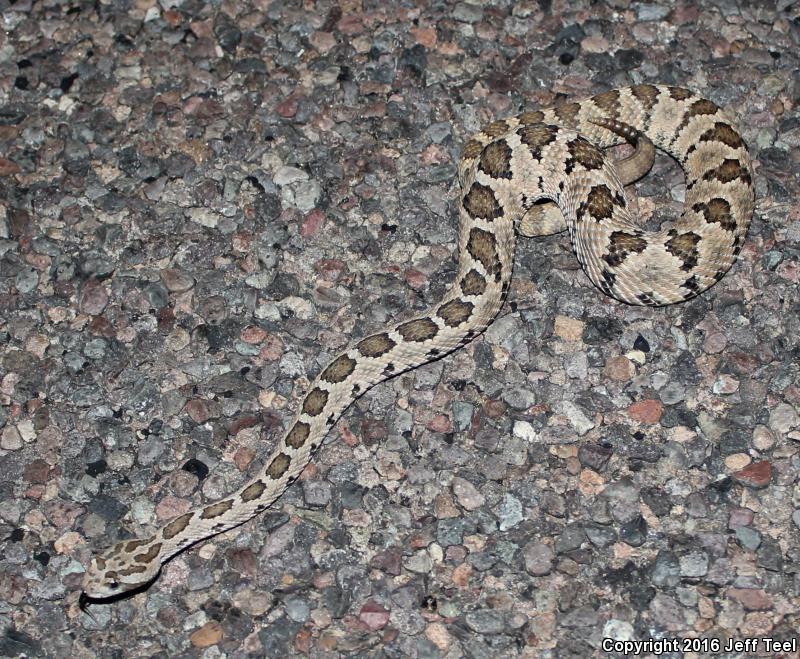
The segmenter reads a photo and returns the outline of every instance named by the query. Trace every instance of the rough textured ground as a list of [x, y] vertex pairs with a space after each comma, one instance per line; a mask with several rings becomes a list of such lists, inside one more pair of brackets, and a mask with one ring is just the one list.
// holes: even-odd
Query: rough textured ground
[[[800, 620], [800, 348], [800, 112], [798, 4], [789, 2], [607, 3], [552, 1], [445, 2], [116, 0], [0, 2], [0, 656], [602, 657], [601, 639], [794, 637]], [[76, 608], [84, 562], [115, 539], [142, 534], [190, 507], [228, 493], [252, 473], [325, 360], [350, 339], [438, 300], [454, 273], [456, 158], [469, 133], [494, 118], [638, 81], [688, 85], [737, 115], [756, 163], [758, 207], [741, 261], [719, 285], [692, 303], [657, 310], [621, 306], [590, 286], [563, 236], [519, 243], [511, 301], [485, 336], [457, 354], [380, 386], [357, 402], [334, 429], [316, 461], [271, 512], [174, 559], [148, 592], [85, 615]], [[660, 156], [652, 173], [631, 190], [654, 225], [680, 211], [683, 189], [679, 168]]]

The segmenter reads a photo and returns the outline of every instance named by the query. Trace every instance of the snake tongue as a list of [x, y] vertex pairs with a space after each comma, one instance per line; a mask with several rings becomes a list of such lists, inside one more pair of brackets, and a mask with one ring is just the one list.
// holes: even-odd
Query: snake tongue
[[81, 592], [78, 602], [79, 609], [84, 613], [88, 615], [92, 620], [96, 620], [92, 614], [88, 609], [88, 606], [93, 599], [84, 592]]

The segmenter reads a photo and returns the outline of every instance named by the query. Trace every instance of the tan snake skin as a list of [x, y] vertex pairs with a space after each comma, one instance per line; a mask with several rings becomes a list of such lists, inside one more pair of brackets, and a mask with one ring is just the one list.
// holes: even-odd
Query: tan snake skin
[[[80, 605], [141, 588], [156, 577], [163, 563], [188, 546], [236, 526], [267, 509], [299, 475], [338, 418], [352, 402], [375, 384], [452, 352], [485, 330], [499, 311], [510, 285], [516, 232], [532, 235], [567, 229], [580, 264], [591, 281], [605, 293], [630, 304], [663, 305], [690, 299], [720, 280], [733, 263], [744, 241], [754, 204], [752, 168], [745, 144], [724, 113], [715, 104], [679, 87], [640, 85], [609, 91], [592, 98], [491, 123], [466, 144], [459, 169], [461, 188], [458, 273], [455, 283], [443, 299], [425, 312], [355, 342], [329, 363], [312, 384], [287, 433], [273, 451], [260, 474], [229, 497], [178, 516], [148, 538], [122, 541], [92, 560], [84, 581]], [[675, 157], [686, 173], [686, 204], [682, 216], [653, 233], [642, 230], [629, 212], [619, 173], [601, 149], [626, 141], [638, 142], [651, 143]], [[533, 205], [543, 199], [554, 204]]]

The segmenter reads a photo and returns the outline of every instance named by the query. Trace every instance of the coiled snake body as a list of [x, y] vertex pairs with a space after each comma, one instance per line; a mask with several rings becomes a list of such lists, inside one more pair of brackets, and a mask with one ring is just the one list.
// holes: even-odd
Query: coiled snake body
[[[578, 260], [591, 281], [605, 293], [627, 303], [657, 306], [688, 300], [720, 280], [733, 263], [745, 238], [754, 203], [751, 163], [744, 142], [723, 112], [714, 103], [678, 87], [642, 85], [609, 91], [582, 102], [570, 103], [492, 123], [466, 143], [459, 168], [461, 188], [458, 271], [455, 283], [443, 299], [426, 311], [355, 342], [330, 362], [311, 385], [294, 420], [258, 475], [234, 494], [174, 518], [150, 537], [120, 542], [92, 560], [84, 580], [80, 604], [141, 588], [156, 577], [162, 564], [187, 546], [236, 526], [268, 508], [299, 475], [340, 415], [355, 399], [376, 384], [453, 351], [484, 331], [499, 311], [510, 284], [516, 233], [535, 235], [567, 229]], [[686, 174], [686, 206], [680, 218], [651, 233], [640, 228], [628, 210], [619, 170], [601, 149], [626, 141], [641, 145], [653, 144], [676, 158]], [[639, 165], [629, 163], [623, 179], [637, 178]]]

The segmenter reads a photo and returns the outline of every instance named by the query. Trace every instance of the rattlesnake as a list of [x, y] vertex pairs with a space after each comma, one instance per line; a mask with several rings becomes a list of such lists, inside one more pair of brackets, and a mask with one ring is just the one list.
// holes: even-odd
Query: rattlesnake
[[[529, 236], [567, 229], [579, 263], [592, 282], [607, 294], [627, 303], [658, 306], [690, 299], [720, 280], [735, 260], [745, 238], [754, 203], [752, 168], [744, 141], [717, 105], [682, 88], [644, 84], [606, 92], [589, 99], [494, 122], [467, 141], [458, 170], [461, 186], [458, 272], [455, 283], [443, 299], [424, 312], [357, 341], [331, 361], [312, 383], [289, 429], [257, 476], [232, 495], [178, 516], [147, 538], [122, 541], [91, 561], [79, 601], [82, 608], [89, 602], [140, 589], [156, 577], [163, 563], [188, 546], [240, 524], [268, 508], [299, 475], [340, 415], [356, 399], [375, 384], [440, 357], [468, 343], [487, 328], [500, 309], [510, 286], [516, 231]], [[646, 160], [648, 143], [676, 157], [686, 173], [686, 202], [682, 217], [654, 232], [643, 231], [628, 211], [620, 174], [626, 183], [641, 172], [641, 154], [617, 168], [600, 150], [626, 140], [638, 145]]]

